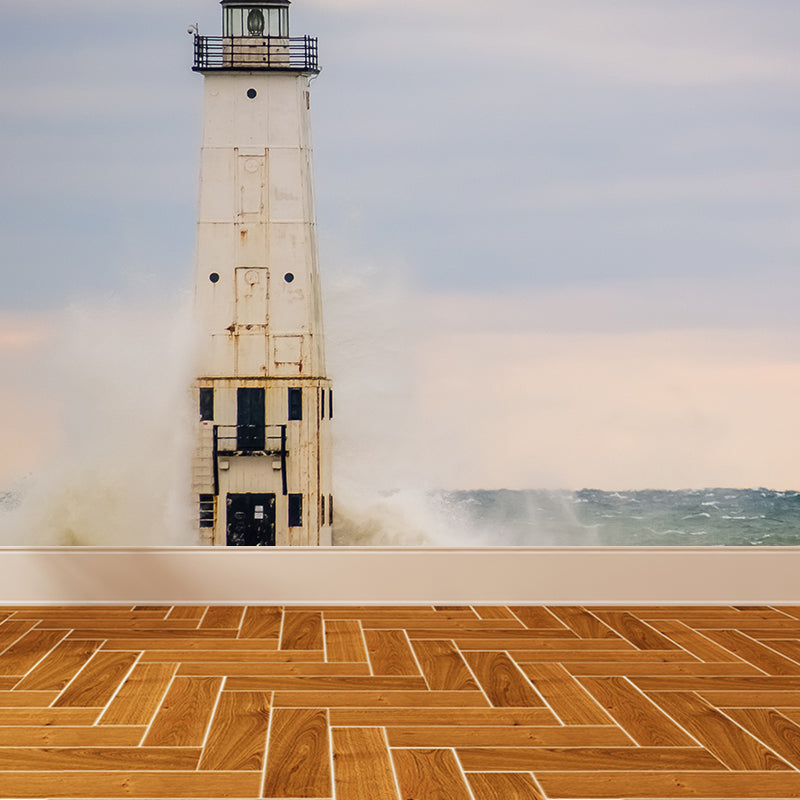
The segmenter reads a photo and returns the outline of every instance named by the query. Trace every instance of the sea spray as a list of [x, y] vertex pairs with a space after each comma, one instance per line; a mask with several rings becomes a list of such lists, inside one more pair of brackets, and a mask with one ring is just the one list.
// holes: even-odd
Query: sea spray
[[470, 537], [452, 511], [440, 503], [432, 487], [420, 475], [428, 447], [422, 430], [414, 424], [415, 356], [426, 335], [412, 291], [392, 276], [392, 270], [367, 268], [346, 271], [327, 270], [325, 292], [327, 356], [335, 387], [334, 464], [335, 507], [334, 544], [340, 546], [465, 546]]
[[33, 446], [42, 447], [41, 436], [46, 436], [43, 458], [17, 487], [18, 507], [0, 518], [0, 544], [25, 546], [54, 545], [139, 546], [194, 544], [190, 498], [191, 428], [190, 384], [192, 377], [193, 351], [190, 303], [186, 297], [160, 297], [125, 303], [113, 299], [98, 303], [77, 305], [52, 317], [47, 335], [28, 354], [30, 402], [53, 416], [44, 426], [27, 431]]

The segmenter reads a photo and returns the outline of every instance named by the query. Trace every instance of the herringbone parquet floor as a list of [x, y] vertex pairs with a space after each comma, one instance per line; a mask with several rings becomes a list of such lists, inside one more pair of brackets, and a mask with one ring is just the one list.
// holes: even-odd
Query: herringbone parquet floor
[[800, 607], [313, 607], [138, 607], [0, 608], [0, 798], [334, 798], [338, 800], [540, 800], [544, 798], [800, 798]]

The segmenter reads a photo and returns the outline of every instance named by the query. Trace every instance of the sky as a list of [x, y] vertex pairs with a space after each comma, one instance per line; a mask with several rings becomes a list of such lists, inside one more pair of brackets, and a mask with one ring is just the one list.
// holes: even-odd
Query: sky
[[[316, 192], [330, 371], [337, 385], [337, 474], [341, 482], [438, 488], [692, 488], [726, 486], [800, 489], [797, 400], [800, 395], [800, 53], [796, 45], [800, 8], [796, 0], [511, 0], [502, 3], [347, 0], [294, 0], [291, 33], [319, 36], [322, 73], [312, 85]], [[192, 376], [173, 344], [191, 292], [203, 78], [191, 72], [191, 22], [209, 36], [220, 32], [219, 4], [210, 0], [28, 0], [0, 9], [0, 372], [0, 485], [74, 453], [76, 442], [94, 441], [80, 458], [91, 460], [107, 443], [116, 418], [95, 412], [98, 406], [119, 409], [138, 442], [163, 433], [167, 403], [130, 401], [160, 393], [170, 397]], [[139, 457], [158, 459], [157, 442]]]

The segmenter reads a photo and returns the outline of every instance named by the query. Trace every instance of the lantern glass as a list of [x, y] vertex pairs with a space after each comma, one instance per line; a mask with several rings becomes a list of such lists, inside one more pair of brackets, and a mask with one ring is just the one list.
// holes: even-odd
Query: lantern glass
[[223, 25], [223, 35], [237, 37], [280, 37], [285, 38], [289, 36], [289, 11], [288, 6], [246, 5], [233, 7], [228, 6], [224, 8]]

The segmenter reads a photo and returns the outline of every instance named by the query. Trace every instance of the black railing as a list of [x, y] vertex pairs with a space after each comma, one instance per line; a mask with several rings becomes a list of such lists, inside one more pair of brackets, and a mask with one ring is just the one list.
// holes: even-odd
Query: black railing
[[231, 455], [279, 455], [285, 450], [285, 425], [274, 425], [270, 426], [258, 425], [214, 425], [214, 452], [220, 456]]
[[249, 71], [258, 70], [268, 70], [319, 73], [317, 37], [212, 37], [196, 35], [194, 39], [194, 71], [227, 70]]
[[285, 496], [288, 492], [287, 477], [287, 425], [262, 426], [256, 425], [233, 425], [227, 426], [215, 425], [213, 429], [213, 457], [215, 494], [219, 495], [219, 458], [235, 456], [280, 456], [282, 479], [282, 492]]

